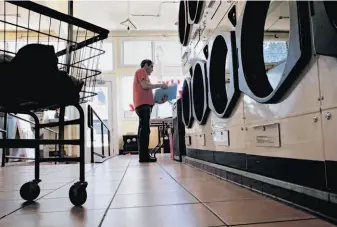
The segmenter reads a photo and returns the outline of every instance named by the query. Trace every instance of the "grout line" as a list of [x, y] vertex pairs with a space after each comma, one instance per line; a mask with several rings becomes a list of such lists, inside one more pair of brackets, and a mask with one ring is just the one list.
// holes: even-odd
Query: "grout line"
[[22, 203], [23, 205], [13, 211], [12, 211], [5, 215], [1, 217], [0, 216], [0, 220], [16, 212], [21, 209], [30, 205], [36, 203], [36, 201], [37, 201], [54, 192], [57, 190], [62, 189], [60, 188], [64, 187], [69, 184], [76, 180], [76, 179], [72, 181], [56, 189], [55, 189], [52, 191], [44, 195], [39, 197], [33, 201], [31, 202], [24, 202]]
[[[53, 211], [41, 212], [39, 211], [38, 215], [39, 214], [43, 214], [60, 213], [68, 213], [72, 211], [70, 210], [55, 210], [57, 211]], [[102, 208], [96, 209], [89, 209], [81, 207], [76, 207], [80, 209], [85, 209], [82, 211], [91, 211], [89, 212], [96, 211], [102, 211], [106, 210]], [[35, 211], [30, 211], [29, 213], [21, 214], [14, 215], [18, 217], [28, 215], [32, 215], [36, 214]], [[75, 206], [72, 208], [76, 208]]]
[[205, 170], [195, 166], [189, 163], [183, 163], [186, 165], [194, 169], [198, 170], [207, 174], [211, 176], [213, 176], [221, 180], [231, 183], [240, 187], [259, 194], [262, 196], [266, 197], [268, 199], [272, 199], [272, 200], [283, 204], [294, 209], [304, 212], [313, 216], [313, 219], [317, 218], [324, 221], [335, 224], [336, 221], [322, 214], [305, 207], [298, 205], [286, 200], [264, 192], [247, 186], [231, 180], [209, 172]]
[[[10, 212], [2, 216], [0, 216], [0, 220], [14, 213], [23, 208], [35, 203], [48, 195], [70, 184], [75, 181], [76, 181], [77, 178], [75, 176], [74, 179], [55, 189], [51, 189], [51, 192], [48, 193], [44, 195], [39, 197], [33, 201], [31, 202], [24, 202], [22, 203], [23, 205], [13, 211]], [[94, 169], [98, 168], [101, 166], [96, 166], [98, 167], [95, 167], [86, 172], [85, 171], [85, 175], [90, 172]], [[56, 172], [49, 173], [51, 174], [59, 171], [54, 171]], [[50, 174], [46, 174], [45, 176], [49, 175]], [[19, 190], [13, 190], [16, 191], [21, 191]], [[74, 165], [76, 165], [75, 163]], [[71, 177], [70, 179], [72, 179]]]
[[223, 200], [209, 201], [205, 201], [202, 203], [206, 204], [213, 203], [219, 203], [234, 202], [239, 201], [239, 202], [243, 201], [241, 202], [246, 201], [253, 201], [264, 200], [265, 198], [264, 199], [254, 198], [239, 198], [237, 199], [233, 199]]
[[163, 167], [159, 162], [158, 164], [171, 178], [175, 181], [190, 194], [198, 201], [208, 210], [214, 215], [221, 221], [226, 225], [228, 226], [228, 224], [218, 215], [214, 212], [200, 200], [193, 194], [187, 189], [179, 182]]
[[284, 220], [274, 221], [258, 222], [247, 223], [241, 224], [237, 224], [229, 225], [230, 227], [235, 226], [243, 226], [250, 225], [265, 224], [278, 223], [295, 222], [307, 221], [316, 220], [320, 220], [317, 218], [301, 218], [299, 219]]
[[114, 199], [121, 185], [127, 171], [130, 165], [131, 161], [130, 159], [127, 167], [123, 175], [121, 180], [120, 181], [116, 190], [114, 193], [114, 194], [108, 206], [105, 211], [103, 216], [98, 226], [99, 227], [101, 227], [107, 214]]
[[272, 200], [283, 204], [294, 209], [304, 212], [313, 216], [316, 216], [316, 218], [320, 218], [323, 220], [333, 224], [337, 223], [337, 221], [323, 214], [313, 210], [300, 205], [294, 203], [276, 196], [259, 190], [239, 183], [223, 177], [217, 175], [213, 173], [211, 173], [205, 170], [195, 166], [189, 163], [183, 163], [186, 165], [194, 169], [198, 170], [207, 174], [211, 176], [213, 176], [221, 180], [231, 183], [240, 187], [256, 193], [261, 194], [260, 195]]
[[[162, 167], [172, 178], [186, 190], [193, 196], [202, 204], [216, 216], [221, 220], [228, 226], [238, 226], [245, 225], [264, 224], [273, 223], [284, 222], [295, 221], [308, 220], [312, 220], [319, 219], [316, 217], [306, 218], [294, 220], [293, 219], [289, 220], [276, 221], [264, 222], [251, 223], [241, 224], [237, 224], [231, 225], [227, 224], [224, 220], [214, 213], [214, 212], [206, 205], [210, 203], [227, 202], [231, 202], [229, 201], [219, 201], [207, 202], [203, 202], [194, 196], [192, 192], [191, 192], [180, 183], [177, 181]], [[188, 166], [195, 169], [201, 171], [199, 172], [204, 172], [210, 175], [212, 175], [207, 172], [193, 166], [186, 165]], [[248, 199], [251, 200], [260, 200], [258, 199]], [[250, 190], [244, 187], [242, 187], [248, 190]], [[231, 200], [234, 201], [238, 201], [236, 200]], [[223, 180], [222, 178], [219, 179]], [[232, 183], [231, 181], [230, 183]], [[236, 185], [235, 183], [234, 185]], [[268, 198], [267, 196], [266, 198]], [[245, 200], [244, 198], [243, 200]]]
[[111, 210], [129, 209], [137, 208], [141, 208], [158, 207], [174, 206], [185, 205], [189, 205], [200, 204], [200, 202], [191, 202], [187, 203], [176, 203], [166, 204], [150, 205], [137, 206], [129, 207], [124, 207], [108, 208]]

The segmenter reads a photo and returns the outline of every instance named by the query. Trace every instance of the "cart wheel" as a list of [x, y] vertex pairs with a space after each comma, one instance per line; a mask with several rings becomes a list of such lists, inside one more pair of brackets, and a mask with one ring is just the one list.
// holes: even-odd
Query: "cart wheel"
[[81, 206], [82, 205], [86, 202], [87, 196], [86, 187], [81, 185], [74, 184], [70, 189], [69, 192], [69, 198], [73, 205], [77, 206]]
[[36, 182], [32, 181], [30, 182], [28, 182], [22, 185], [20, 189], [20, 194], [22, 198], [23, 199], [30, 202], [34, 200], [39, 197], [40, 192], [40, 188], [38, 184]]

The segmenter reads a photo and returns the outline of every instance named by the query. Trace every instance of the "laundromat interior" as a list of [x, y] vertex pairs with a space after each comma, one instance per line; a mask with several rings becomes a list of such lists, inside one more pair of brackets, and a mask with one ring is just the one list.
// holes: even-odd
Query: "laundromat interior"
[[[124, 0], [62, 0], [12, 1], [0, 0], [0, 227], [55, 227], [59, 226], [173, 227], [334, 227], [337, 223], [337, 1], [250, 1]], [[149, 155], [156, 161], [144, 163], [140, 161], [141, 120], [134, 100], [135, 88], [139, 82], [138, 71], [146, 72], [151, 84], [167, 84], [168, 90], [174, 87], [173, 97], [163, 103], [154, 103], [150, 116]], [[141, 61], [152, 60], [153, 73], [142, 70]], [[154, 100], [162, 89], [158, 86], [152, 90]]]

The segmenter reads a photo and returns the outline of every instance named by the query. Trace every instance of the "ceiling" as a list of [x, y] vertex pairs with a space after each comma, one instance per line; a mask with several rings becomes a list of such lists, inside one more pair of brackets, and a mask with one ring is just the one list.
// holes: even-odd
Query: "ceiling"
[[[175, 25], [178, 19], [178, 0], [155, 1], [151, 0], [146, 1], [138, 0], [133, 0], [129, 1], [123, 0], [111, 0], [107, 1], [89, 0], [74, 0], [74, 16], [112, 31], [127, 31], [127, 27], [129, 27], [131, 31], [157, 31], [161, 32], [166, 31], [177, 31], [177, 25]], [[289, 31], [289, 15], [288, 2], [280, 1], [272, 1], [269, 8], [267, 20], [265, 24], [266, 31]], [[34, 1], [64, 13], [67, 13], [67, 1], [63, 0], [36, 0]], [[27, 26], [28, 11], [19, 11], [20, 16], [19, 21], [21, 25]], [[31, 15], [30, 27], [33, 25], [38, 26], [38, 14], [34, 15]], [[7, 9], [7, 14], [10, 13], [15, 14], [17, 8], [8, 6]], [[129, 23], [122, 25], [121, 23], [129, 18], [136, 28], [136, 29]], [[44, 21], [41, 27], [49, 27], [49, 20], [42, 20]], [[12, 20], [14, 21], [15, 17], [7, 17], [7, 20]], [[0, 7], [1, 12], [3, 8], [3, 1]], [[51, 26], [57, 28], [57, 24]]]
[[[74, 16], [94, 24], [110, 30], [127, 30], [128, 26], [131, 30], [150, 31], [176, 31], [177, 29], [176, 23], [178, 19], [178, 1], [74, 1]], [[124, 25], [119, 24], [129, 18], [136, 28], [136, 30], [129, 22]]]
[[[177, 31], [177, 27], [175, 24], [178, 20], [178, 7], [179, 5], [177, 0], [167, 1], [151, 1], [133, 0], [129, 1], [113, 0], [106, 1], [90, 0], [74, 0], [74, 16], [78, 18], [112, 31], [126, 31], [129, 26], [131, 31], [137, 30], [138, 31]], [[33, 0], [33, 1], [66, 14], [68, 7], [68, 2], [64, 0], [54, 1], [56, 0]], [[19, 8], [19, 24], [25, 26], [28, 24], [28, 11], [21, 8]], [[16, 7], [11, 4], [6, 4], [7, 15], [16, 13]], [[30, 15], [30, 24], [38, 25], [39, 15]], [[129, 18], [136, 28], [135, 28], [129, 23], [122, 25], [120, 24]], [[17, 18], [9, 16], [5, 19], [14, 21]], [[3, 11], [4, 3], [0, 1], [0, 10]], [[43, 20], [46, 21], [49, 23], [49, 20]]]
[[274, 1], [270, 4], [269, 8], [265, 25], [265, 30], [270, 32], [275, 31], [284, 31], [286, 32], [290, 30], [289, 9], [289, 3], [286, 1]]

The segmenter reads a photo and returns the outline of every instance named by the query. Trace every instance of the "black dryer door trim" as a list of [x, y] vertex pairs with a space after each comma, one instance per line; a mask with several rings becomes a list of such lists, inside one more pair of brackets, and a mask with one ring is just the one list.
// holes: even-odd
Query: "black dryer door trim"
[[268, 79], [265, 68], [263, 52], [264, 28], [266, 18], [269, 7], [270, 1], [246, 1], [244, 8], [236, 29], [236, 34], [238, 51], [239, 69], [239, 86], [241, 91], [259, 103], [279, 103], [284, 99], [290, 88], [294, 89], [294, 84], [300, 76], [309, 63], [312, 57], [311, 37], [309, 7], [309, 3], [305, 1], [289, 1], [290, 23], [290, 35], [288, 56], [286, 61], [286, 65], [280, 81], [277, 86], [273, 89]]

